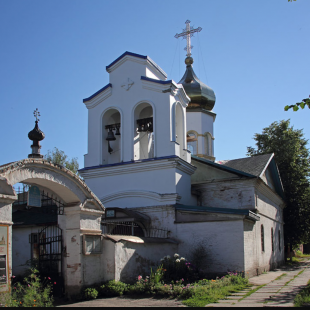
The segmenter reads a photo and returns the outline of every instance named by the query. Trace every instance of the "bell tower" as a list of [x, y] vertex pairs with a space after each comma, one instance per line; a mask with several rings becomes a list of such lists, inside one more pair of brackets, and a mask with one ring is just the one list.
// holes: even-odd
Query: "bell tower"
[[106, 207], [136, 207], [143, 206], [181, 203], [196, 203], [191, 194], [190, 175], [195, 172], [195, 167], [191, 165], [191, 154], [187, 149], [186, 132], [186, 109], [190, 100], [183, 87], [172, 80], [168, 80], [165, 72], [149, 57], [129, 52], [126, 52], [107, 66], [106, 70], [109, 74], [109, 84], [104, 87], [93, 95], [83, 100], [88, 110], [88, 152], [85, 156], [84, 161], [85, 167], [79, 171], [85, 181], [100, 199]]

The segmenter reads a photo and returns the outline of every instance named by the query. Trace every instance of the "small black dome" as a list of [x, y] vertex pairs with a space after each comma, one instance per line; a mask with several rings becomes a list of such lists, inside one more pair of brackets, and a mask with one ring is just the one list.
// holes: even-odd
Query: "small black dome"
[[28, 138], [33, 141], [41, 141], [45, 138], [45, 134], [39, 129], [38, 124], [38, 120], [37, 122], [36, 120], [34, 129], [29, 132], [28, 134]]

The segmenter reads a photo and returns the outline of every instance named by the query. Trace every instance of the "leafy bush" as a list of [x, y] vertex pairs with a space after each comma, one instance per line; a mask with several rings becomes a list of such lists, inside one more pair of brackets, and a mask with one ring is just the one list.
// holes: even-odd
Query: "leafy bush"
[[[12, 289], [12, 293], [7, 295], [5, 302], [5, 306], [10, 307], [52, 307], [53, 305], [52, 289], [51, 287], [50, 278], [46, 279], [45, 283], [42, 283], [38, 274], [38, 270], [32, 268], [29, 276], [25, 277], [22, 285], [20, 282], [14, 283]], [[55, 281], [54, 285], [58, 284]]]
[[248, 280], [242, 277], [242, 273], [232, 273], [232, 272], [220, 279], [212, 280], [203, 279], [195, 283], [191, 283], [185, 284], [184, 279], [173, 281], [170, 284], [158, 283], [153, 282], [151, 277], [144, 278], [141, 276], [138, 277], [138, 281], [133, 285], [129, 286], [128, 291], [131, 294], [154, 295], [160, 297], [170, 297], [183, 299], [186, 306], [204, 306], [209, 303], [212, 303], [229, 295], [233, 292], [240, 290], [247, 286]]
[[97, 289], [93, 288], [86, 288], [84, 291], [84, 295], [85, 299], [96, 299], [98, 295], [98, 293]]
[[199, 279], [199, 275], [198, 270], [193, 264], [187, 261], [184, 257], [180, 257], [179, 254], [176, 253], [172, 259], [170, 256], [165, 256], [162, 260], [161, 258], [162, 268], [164, 272], [163, 275], [163, 279], [165, 283], [169, 283], [172, 281], [177, 281], [181, 279], [186, 282], [188, 283], [197, 281]]
[[107, 283], [103, 285], [100, 286], [100, 294], [103, 296], [108, 297], [112, 297], [121, 296], [125, 293], [126, 293], [128, 289], [128, 285], [120, 281], [119, 281], [112, 280]]

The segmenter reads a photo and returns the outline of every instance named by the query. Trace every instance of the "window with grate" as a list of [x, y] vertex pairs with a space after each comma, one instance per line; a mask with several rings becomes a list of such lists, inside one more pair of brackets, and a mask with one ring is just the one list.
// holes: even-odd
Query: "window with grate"
[[263, 253], [265, 251], [264, 242], [264, 227], [265, 226], [261, 225], [261, 248]]

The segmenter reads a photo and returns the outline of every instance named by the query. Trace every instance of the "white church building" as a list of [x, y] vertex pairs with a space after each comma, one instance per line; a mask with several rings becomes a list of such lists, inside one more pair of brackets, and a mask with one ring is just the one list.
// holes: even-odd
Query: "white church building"
[[[250, 277], [284, 264], [283, 209], [285, 205], [283, 188], [273, 154], [223, 161], [215, 161], [213, 129], [216, 115], [213, 111], [216, 99], [212, 89], [199, 80], [193, 70], [193, 61], [188, 40], [185, 74], [178, 83], [167, 79], [167, 74], [149, 57], [127, 51], [106, 67], [110, 83], [83, 101], [88, 111], [88, 150], [84, 160], [84, 168], [79, 170], [83, 180], [65, 168], [48, 162], [40, 154], [40, 141], [44, 139], [44, 133], [39, 129], [37, 118], [35, 127], [28, 135], [33, 142], [32, 151], [28, 159], [0, 166], [0, 264], [0, 268], [5, 275], [0, 279], [0, 291], [8, 290], [10, 274], [19, 275], [25, 271], [25, 262], [37, 259], [49, 272], [53, 267], [62, 283], [61, 292], [70, 295], [78, 293], [81, 288], [112, 279], [128, 282], [133, 281], [141, 274], [148, 275], [151, 267], [158, 266], [162, 257], [178, 253], [190, 261], [194, 253], [202, 248], [206, 254], [202, 268], [210, 277], [224, 275], [231, 271], [243, 272], [245, 276]], [[32, 204], [14, 191], [13, 185], [21, 182], [29, 185], [36, 201]]]
[[79, 171], [86, 183], [98, 197], [106, 209], [102, 224], [104, 238], [105, 258], [102, 262], [102, 271], [108, 278], [126, 281], [156, 265], [163, 256], [177, 253], [190, 259], [193, 252], [202, 245], [206, 250], [205, 272], [216, 275], [225, 274], [229, 271], [239, 271], [251, 276], [273, 268], [284, 262], [283, 233], [283, 189], [273, 154], [215, 163], [213, 126], [216, 115], [212, 110], [215, 103], [215, 95], [212, 89], [201, 82], [192, 69], [193, 59], [188, 56], [185, 61], [187, 70], [179, 83], [167, 79], [165, 72], [148, 56], [126, 52], [106, 67], [110, 83], [90, 97], [83, 100], [88, 110], [88, 152], [85, 156], [85, 167]]

